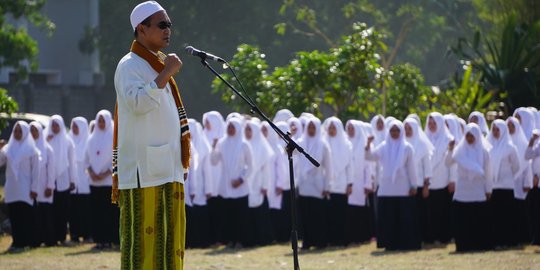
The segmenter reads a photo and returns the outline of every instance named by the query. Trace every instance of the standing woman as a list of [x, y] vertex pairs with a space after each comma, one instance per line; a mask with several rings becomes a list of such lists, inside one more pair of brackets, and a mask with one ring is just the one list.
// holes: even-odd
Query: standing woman
[[431, 243], [438, 241], [444, 244], [449, 243], [452, 237], [451, 212], [452, 195], [454, 192], [457, 175], [457, 169], [456, 165], [447, 165], [445, 161], [448, 154], [448, 144], [455, 139], [447, 128], [442, 114], [437, 112], [433, 112], [428, 115], [425, 130], [426, 135], [434, 147], [434, 150], [431, 157], [432, 171], [432, 177], [429, 184], [429, 196], [427, 200], [427, 230], [425, 234], [424, 242]]
[[[279, 138], [277, 134], [270, 126], [267, 122], [262, 122], [261, 131], [265, 137], [275, 154], [270, 162], [271, 165], [269, 187], [267, 192], [267, 196], [270, 210], [270, 214], [274, 239], [279, 243], [287, 242], [290, 238], [291, 227], [290, 190], [290, 183], [288, 165], [288, 160], [284, 142]], [[276, 126], [286, 134], [290, 128], [285, 121], [276, 122]]]
[[373, 181], [370, 176], [370, 168], [365, 159], [365, 146], [368, 138], [362, 128], [360, 121], [353, 120], [349, 120], [346, 125], [347, 134], [352, 145], [351, 166], [351, 178], [347, 185], [347, 192], [346, 223], [345, 228], [346, 244], [356, 244], [369, 242], [373, 234], [372, 229], [372, 219], [370, 209], [371, 205], [368, 202], [368, 196], [373, 190]]
[[70, 137], [74, 144], [75, 148], [75, 159], [77, 166], [77, 181], [75, 189], [71, 191], [70, 220], [70, 232], [71, 240], [75, 242], [79, 242], [79, 237], [87, 241], [91, 238], [90, 215], [91, 208], [90, 205], [90, 188], [89, 183], [90, 179], [86, 170], [88, 166], [86, 159], [86, 151], [89, 134], [88, 127], [88, 123], [86, 119], [82, 117], [75, 117], [71, 122], [71, 128], [69, 133]]
[[6, 182], [4, 187], [5, 199], [12, 228], [12, 235], [13, 241], [11, 246], [8, 251], [13, 252], [17, 251], [23, 248], [33, 246], [36, 242], [33, 236], [34, 232], [33, 204], [37, 196], [36, 190], [31, 189], [32, 184], [38, 180], [40, 172], [39, 169], [39, 151], [36, 147], [34, 141], [30, 135], [29, 126], [25, 121], [18, 121], [15, 125], [9, 140], [7, 144], [3, 143], [0, 146], [0, 167], [7, 164], [6, 173]]
[[458, 174], [453, 205], [455, 213], [455, 233], [456, 251], [461, 252], [481, 250], [488, 250], [491, 246], [490, 233], [489, 214], [487, 202], [490, 199], [492, 191], [492, 181], [489, 151], [486, 143], [483, 142], [483, 136], [479, 127], [475, 123], [471, 123], [466, 126], [465, 132], [465, 136], [459, 143], [454, 151], [455, 141], [449, 142], [449, 151], [451, 154], [447, 156], [446, 162], [450, 165], [457, 164]]
[[473, 123], [477, 124], [480, 129], [483, 136], [487, 136], [489, 129], [487, 123], [487, 122], [483, 113], [477, 111], [473, 111], [469, 116], [469, 123]]
[[426, 232], [428, 231], [427, 214], [427, 200], [429, 196], [429, 186], [432, 173], [431, 157], [434, 147], [420, 128], [418, 123], [415, 119], [409, 118], [404, 121], [404, 126], [407, 142], [414, 148], [414, 161], [418, 178], [417, 179], [417, 184], [418, 188], [417, 193], [418, 222], [416, 227], [417, 229], [417, 237], [423, 240], [428, 240]]
[[55, 240], [61, 244], [65, 242], [66, 238], [70, 203], [70, 191], [75, 189], [75, 184], [77, 181], [77, 165], [75, 159], [75, 150], [73, 142], [67, 133], [63, 118], [58, 115], [53, 115], [48, 126], [47, 139], [53, 150], [55, 167], [55, 178], [56, 188], [54, 194], [54, 202]]
[[[205, 176], [205, 190], [209, 212], [210, 226], [209, 236], [208, 237], [211, 244], [225, 243], [223, 236], [223, 225], [225, 216], [222, 210], [223, 198], [219, 196], [218, 188], [223, 176], [221, 164], [214, 165], [210, 161], [209, 168], [209, 172]], [[216, 111], [210, 111], [203, 115], [204, 134], [211, 147], [215, 147], [218, 141], [224, 137], [225, 133], [225, 123], [222, 115]]]
[[516, 233], [516, 240], [518, 245], [530, 244], [531, 240], [531, 227], [530, 220], [531, 220], [526, 199], [529, 191], [533, 188], [533, 176], [532, 172], [531, 161], [525, 158], [525, 152], [528, 146], [528, 142], [517, 119], [513, 117], [509, 117], [506, 122], [508, 127], [508, 129], [512, 142], [517, 150], [520, 167], [519, 171], [516, 175], [514, 183], [514, 195], [516, 207], [515, 211], [514, 226]]
[[37, 205], [37, 212], [36, 223], [41, 225], [36, 227], [36, 244], [39, 246], [42, 242], [47, 246], [54, 246], [56, 242], [54, 237], [53, 200], [53, 192], [55, 188], [54, 156], [52, 148], [46, 141], [42, 126], [39, 122], [35, 121], [30, 123], [30, 132], [40, 153], [39, 169], [40, 173], [37, 181], [32, 182], [32, 189], [37, 195], [36, 199]]
[[405, 133], [403, 123], [397, 120], [393, 120], [388, 125], [389, 131], [384, 142], [380, 144], [372, 150], [371, 144], [374, 139], [373, 137], [369, 137], [365, 150], [367, 160], [378, 160], [381, 167], [381, 173], [377, 195], [378, 199], [377, 242], [377, 247], [389, 250], [416, 250], [421, 248], [421, 240], [415, 235], [417, 215], [416, 202], [415, 198], [417, 191], [417, 176], [414, 158], [414, 150], [410, 144], [405, 141]]
[[274, 168], [272, 162], [275, 156], [273, 149], [262, 135], [261, 126], [258, 121], [252, 119], [246, 122], [244, 134], [252, 152], [252, 169], [247, 181], [249, 185], [250, 189], [248, 201], [249, 205], [250, 231], [246, 232], [250, 234], [250, 240], [248, 245], [253, 246], [265, 245], [270, 244], [273, 240], [271, 221], [269, 218], [269, 207], [267, 197], [268, 191], [270, 187], [270, 181], [273, 181], [271, 172]]
[[314, 117], [307, 117], [306, 122], [306, 126], [304, 134], [300, 140], [299, 145], [316, 160], [322, 165], [320, 167], [316, 167], [306, 158], [297, 154], [298, 164], [296, 168], [298, 171], [298, 188], [300, 212], [302, 224], [303, 238], [302, 250], [308, 250], [312, 247], [323, 248], [327, 246], [327, 201], [329, 196], [330, 182], [333, 175], [332, 168], [331, 151], [326, 141], [322, 138], [321, 123], [319, 119]]
[[345, 231], [347, 204], [347, 197], [346, 193], [348, 184], [353, 182], [351, 174], [352, 170], [352, 146], [345, 133], [341, 120], [336, 117], [330, 117], [323, 123], [326, 131], [324, 137], [330, 148], [333, 175], [330, 179], [330, 198], [328, 208], [328, 241], [329, 245], [342, 246], [346, 245], [346, 238]]
[[223, 199], [222, 211], [226, 217], [223, 221], [224, 233], [223, 237], [230, 247], [235, 247], [240, 248], [248, 242], [246, 234], [250, 226], [247, 221], [248, 213], [248, 205], [249, 185], [247, 181], [248, 177], [251, 173], [253, 167], [252, 162], [251, 150], [249, 145], [244, 138], [241, 118], [233, 117], [226, 121], [227, 135], [216, 143], [211, 152], [211, 161], [213, 165], [221, 164], [223, 175], [218, 187], [219, 194]]
[[490, 201], [490, 209], [493, 213], [492, 225], [494, 245], [500, 247], [509, 247], [517, 244], [516, 232], [514, 217], [516, 211], [514, 199], [514, 195], [515, 179], [520, 167], [520, 163], [516, 148], [513, 144], [509, 134], [507, 125], [504, 120], [497, 119], [492, 124], [490, 133], [487, 138], [492, 147], [489, 152], [491, 166], [493, 179], [493, 190], [492, 197]]
[[86, 156], [89, 165], [87, 169], [90, 177], [91, 200], [94, 242], [97, 244], [95, 248], [99, 249], [111, 247], [111, 244], [119, 244], [119, 235], [117, 229], [119, 225], [119, 209], [115, 205], [110, 203], [110, 197], [112, 185], [112, 155], [113, 133], [112, 120], [111, 113], [106, 110], [100, 110], [96, 116], [96, 126], [88, 141]]
[[299, 118], [293, 117], [287, 120], [291, 134], [291, 137], [295, 140], [299, 140], [302, 136], [304, 132], [303, 131], [304, 128], [303, 127], [302, 123]]

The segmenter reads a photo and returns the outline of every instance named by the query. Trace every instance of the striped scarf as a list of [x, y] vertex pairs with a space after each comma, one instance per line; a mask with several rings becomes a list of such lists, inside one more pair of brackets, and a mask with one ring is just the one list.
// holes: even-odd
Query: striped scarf
[[[189, 168], [190, 160], [190, 138], [191, 138], [188, 124], [188, 120], [178, 87], [173, 77], [171, 77], [169, 82], [175, 102], [178, 109], [181, 132], [181, 136], [180, 140], [181, 144], [181, 160], [183, 168], [185, 169]], [[138, 42], [134, 40], [131, 47], [131, 52], [132, 52], [144, 59], [149, 63], [156, 72], [160, 73], [165, 68], [164, 59], [168, 56], [159, 51], [156, 56]], [[117, 146], [118, 138], [118, 105], [117, 103], [115, 108], [114, 123], [113, 157], [113, 181], [111, 199], [113, 203], [117, 203], [119, 194], [118, 189], [118, 170], [117, 166], [118, 156], [118, 150]]]

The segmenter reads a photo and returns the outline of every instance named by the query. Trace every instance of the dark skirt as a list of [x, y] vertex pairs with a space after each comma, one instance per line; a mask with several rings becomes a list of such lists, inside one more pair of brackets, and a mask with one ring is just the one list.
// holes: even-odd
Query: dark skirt
[[516, 205], [514, 197], [514, 191], [505, 189], [494, 189], [489, 204], [490, 210], [492, 214], [491, 226], [492, 230], [493, 241], [492, 243], [496, 246], [513, 246], [518, 245], [516, 231], [517, 231], [516, 222]]
[[249, 216], [248, 207], [248, 196], [239, 198], [233, 199], [223, 199], [223, 206], [222, 210], [224, 215], [226, 215], [226, 218], [222, 219], [223, 223], [223, 237], [225, 243], [246, 245], [249, 241], [249, 235], [245, 232], [249, 232], [249, 221], [248, 214]]
[[91, 228], [90, 224], [91, 220], [90, 194], [71, 194], [70, 213], [69, 225], [70, 236], [72, 241], [78, 242], [80, 237], [84, 240], [91, 238]]
[[426, 226], [424, 230], [423, 237], [424, 242], [428, 243], [432, 243], [436, 241], [446, 244], [450, 242], [452, 238], [452, 209], [452, 195], [446, 187], [442, 189], [436, 189], [430, 190], [429, 196], [427, 199], [426, 204], [425, 218]]
[[359, 244], [369, 242], [373, 234], [372, 231], [371, 208], [367, 206], [362, 206], [346, 205], [346, 221], [345, 230], [346, 240], [346, 244]]
[[274, 238], [272, 231], [272, 226], [270, 218], [270, 212], [267, 199], [265, 198], [262, 205], [258, 207], [248, 209], [249, 215], [249, 229], [247, 233], [249, 234], [249, 238], [246, 246], [260, 246], [267, 245], [272, 243]]
[[224, 218], [225, 218], [223, 209], [225, 209], [224, 203], [224, 199], [220, 197], [212, 197], [207, 200], [208, 215], [209, 221], [208, 241], [212, 244], [227, 243], [224, 235]]
[[528, 209], [528, 205], [526, 200], [515, 199], [516, 209], [515, 216], [514, 220], [515, 220], [514, 230], [516, 231], [516, 240], [518, 245], [523, 245], [530, 244], [532, 239], [531, 226], [530, 215]]
[[186, 206], [187, 225], [186, 226], [186, 247], [195, 248], [203, 248], [207, 247], [211, 244], [209, 234], [210, 229], [209, 212], [207, 206], [198, 206], [194, 205], [190, 207]]
[[347, 196], [343, 194], [338, 194], [332, 193], [328, 202], [328, 211], [327, 215], [328, 225], [327, 230], [328, 228], [327, 236], [328, 234], [328, 244], [334, 246], [342, 246], [346, 245], [346, 238], [345, 233], [347, 213]]
[[291, 204], [290, 191], [283, 191], [281, 209], [270, 209], [270, 213], [273, 231], [275, 241], [279, 243], [286, 242], [290, 240], [291, 230]]
[[33, 246], [36, 244], [34, 227], [35, 223], [34, 210], [32, 206], [24, 202], [14, 202], [10, 203], [6, 203], [11, 225], [12, 235], [13, 241], [11, 246], [14, 248], [21, 248]]
[[372, 235], [371, 236], [372, 238], [376, 238], [377, 232], [376, 224], [377, 201], [377, 197], [374, 192], [372, 192], [368, 194], [367, 199], [369, 209], [371, 224], [372, 227], [371, 230]]
[[68, 190], [60, 192], [55, 190], [54, 193], [53, 207], [54, 217], [55, 242], [65, 242], [68, 230], [68, 222], [70, 203], [70, 191]]
[[532, 235], [532, 245], [540, 245], [540, 188], [535, 186], [528, 194], [527, 199], [528, 201], [531, 221]]
[[417, 214], [416, 197], [378, 197], [378, 216], [377, 229], [378, 227], [377, 244], [377, 248], [384, 248], [387, 250], [416, 250], [421, 248], [421, 240], [417, 233], [417, 229], [415, 227], [417, 224]]
[[327, 231], [327, 214], [328, 200], [304, 196], [299, 196], [300, 213], [302, 222], [303, 240], [302, 249], [308, 249], [311, 247], [323, 248], [327, 246], [327, 239], [326, 235]]
[[111, 186], [99, 187], [91, 186], [91, 192], [90, 201], [92, 212], [92, 233], [95, 244], [119, 244], [119, 208], [115, 205], [111, 203]]
[[37, 203], [36, 206], [36, 245], [38, 246], [45, 243], [45, 246], [53, 246], [56, 244], [55, 237], [54, 222], [54, 218], [53, 203]]
[[486, 202], [462, 202], [454, 201], [453, 206], [455, 221], [454, 219], [455, 237], [456, 251], [458, 252], [477, 251], [492, 249], [491, 232], [489, 222], [490, 221], [488, 203]]
[[423, 195], [423, 188], [421, 187], [417, 189], [416, 201], [417, 207], [417, 225], [415, 226], [416, 230], [417, 237], [421, 238], [423, 242], [429, 243], [431, 241], [429, 241], [427, 232], [429, 227], [428, 226], [427, 217], [428, 215], [427, 210], [428, 210], [427, 206], [428, 198], [424, 198]]

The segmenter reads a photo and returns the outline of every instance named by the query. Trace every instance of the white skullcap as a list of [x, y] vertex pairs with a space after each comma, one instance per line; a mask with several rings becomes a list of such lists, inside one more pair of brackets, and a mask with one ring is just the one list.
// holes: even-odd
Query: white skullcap
[[130, 16], [130, 21], [134, 31], [137, 26], [137, 25], [155, 13], [161, 11], [165, 10], [164, 9], [160, 4], [155, 1], [147, 1], [137, 5], [133, 10]]

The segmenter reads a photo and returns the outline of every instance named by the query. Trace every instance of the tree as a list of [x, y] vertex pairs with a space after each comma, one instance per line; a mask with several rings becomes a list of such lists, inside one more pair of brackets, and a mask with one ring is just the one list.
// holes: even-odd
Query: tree
[[[38, 51], [37, 44], [28, 34], [24, 27], [17, 28], [8, 22], [8, 19], [18, 20], [23, 18], [33, 24], [50, 32], [54, 30], [54, 24], [39, 12], [45, 3], [45, 0], [26, 1], [24, 0], [0, 0], [0, 68], [7, 67], [13, 67], [17, 72], [19, 80], [24, 78], [28, 75], [29, 71], [37, 69], [37, 55]], [[7, 95], [7, 90], [0, 88], [0, 112], [2, 112], [10, 114], [18, 110], [18, 105], [12, 98]], [[4, 128], [7, 124], [4, 118], [0, 122], [0, 128]]]

